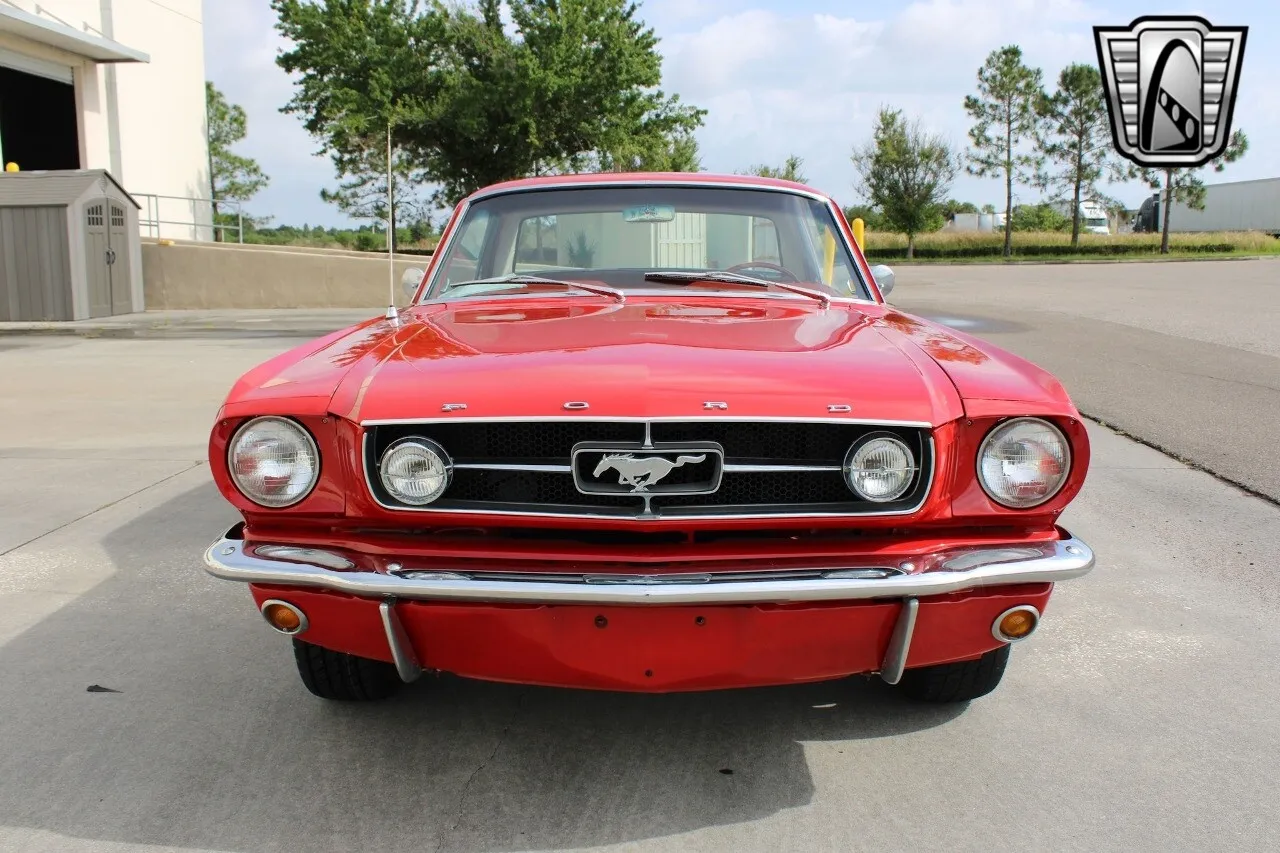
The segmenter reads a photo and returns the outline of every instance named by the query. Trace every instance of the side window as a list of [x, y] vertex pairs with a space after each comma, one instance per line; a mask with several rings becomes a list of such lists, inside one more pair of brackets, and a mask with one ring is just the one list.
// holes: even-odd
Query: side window
[[476, 279], [478, 275], [479, 264], [485, 241], [488, 234], [491, 217], [487, 211], [479, 211], [469, 215], [450, 251], [445, 281], [448, 284]]

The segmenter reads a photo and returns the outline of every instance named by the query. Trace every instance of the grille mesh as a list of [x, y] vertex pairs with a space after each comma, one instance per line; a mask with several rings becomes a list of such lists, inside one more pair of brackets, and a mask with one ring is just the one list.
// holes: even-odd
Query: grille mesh
[[570, 475], [544, 472], [515, 472], [468, 469], [456, 471], [446, 496], [448, 500], [536, 505], [636, 507], [640, 503], [637, 499], [627, 496], [585, 495], [577, 490]]
[[516, 461], [568, 463], [573, 446], [582, 440], [640, 442], [644, 439], [644, 423], [594, 422], [552, 422], [531, 423], [479, 422], [383, 426], [375, 429], [379, 455], [389, 444], [402, 437], [417, 435], [431, 438], [447, 450], [455, 462], [468, 461]]
[[725, 473], [717, 493], [701, 495], [673, 495], [654, 499], [654, 507], [676, 506], [836, 504], [849, 502], [853, 496], [839, 471], [821, 472]]
[[805, 463], [840, 464], [852, 441], [865, 431], [865, 427], [843, 424], [772, 422], [682, 422], [678, 423], [655, 423], [652, 427], [652, 437], [655, 442], [715, 441], [724, 448], [726, 458], [741, 461], [761, 460], [776, 463]]

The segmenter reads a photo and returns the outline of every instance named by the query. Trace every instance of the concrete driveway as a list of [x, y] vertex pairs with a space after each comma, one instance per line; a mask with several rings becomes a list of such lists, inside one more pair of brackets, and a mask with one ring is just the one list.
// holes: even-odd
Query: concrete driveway
[[902, 266], [890, 301], [907, 311], [934, 319], [984, 338], [1048, 368], [1063, 382], [1082, 412], [1273, 499], [1280, 500], [1280, 447], [1271, 428], [1280, 412], [1280, 259], [1153, 263], [933, 266]]
[[[234, 376], [296, 340], [207, 336], [169, 340], [0, 337], [0, 609], [0, 850], [81, 851], [204, 850], [230, 851], [827, 850], [1271, 850], [1280, 831], [1280, 683], [1273, 677], [1280, 641], [1271, 612], [1280, 602], [1273, 557], [1280, 547], [1280, 508], [1097, 426], [1090, 479], [1063, 522], [1101, 555], [1094, 574], [1059, 588], [1038, 637], [1017, 648], [1002, 688], [964, 708], [911, 705], [875, 680], [716, 694], [638, 696], [524, 688], [453, 680], [415, 684], [386, 705], [342, 706], [314, 700], [298, 683], [287, 644], [262, 625], [243, 588], [207, 577], [199, 567], [200, 552], [235, 516], [210, 483], [203, 450], [211, 417]], [[1007, 320], [1008, 304], [946, 303], [943, 280], [923, 285], [904, 267], [897, 296], [904, 302], [932, 287], [938, 311], [1019, 323], [1044, 322], [1037, 307]], [[1006, 346], [1037, 345], [1038, 335], [1012, 332]], [[1095, 348], [1081, 345], [1078, 361], [1091, 362]]]

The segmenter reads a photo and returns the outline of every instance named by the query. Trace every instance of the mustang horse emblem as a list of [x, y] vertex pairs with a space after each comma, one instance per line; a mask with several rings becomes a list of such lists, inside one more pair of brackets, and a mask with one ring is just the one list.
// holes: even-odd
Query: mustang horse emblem
[[630, 453], [622, 454], [605, 454], [595, 469], [592, 476], [598, 477], [604, 472], [612, 468], [618, 472], [620, 485], [632, 486], [632, 493], [647, 492], [649, 487], [664, 478], [674, 469], [683, 465], [701, 463], [706, 459], [706, 455], [682, 455], [673, 460], [656, 456], [637, 459]]

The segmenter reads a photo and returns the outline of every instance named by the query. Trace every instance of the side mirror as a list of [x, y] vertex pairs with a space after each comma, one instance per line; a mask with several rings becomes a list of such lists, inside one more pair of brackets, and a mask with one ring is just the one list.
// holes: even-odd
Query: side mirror
[[895, 283], [895, 275], [892, 269], [886, 265], [876, 265], [871, 267], [871, 272], [883, 296], [887, 297], [893, 290]]
[[417, 268], [409, 268], [403, 273], [401, 282], [402, 288], [409, 297], [412, 298], [423, 278], [424, 274], [424, 270]]

